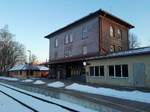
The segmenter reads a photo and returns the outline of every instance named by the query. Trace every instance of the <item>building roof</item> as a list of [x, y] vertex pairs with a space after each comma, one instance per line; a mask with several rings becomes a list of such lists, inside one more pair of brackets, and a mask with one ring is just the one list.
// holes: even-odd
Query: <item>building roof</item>
[[88, 60], [103, 59], [108, 58], [123, 57], [132, 56], [139, 55], [143, 55], [150, 54], [150, 46], [148, 47], [143, 47], [129, 50], [125, 51], [115, 52], [110, 54], [98, 56], [87, 58], [85, 59]]
[[91, 13], [88, 15], [76, 21], [75, 21], [72, 23], [68, 25], [53, 32], [46, 36], [44, 37], [46, 38], [50, 38], [57, 34], [62, 32], [67, 29], [72, 27], [85, 21], [98, 16], [101, 15], [109, 18], [122, 24], [128, 27], [129, 28], [134, 28], [134, 26], [133, 26], [127, 22], [109, 13], [108, 12], [101, 9], [93, 13]]
[[26, 64], [20, 64], [22, 65], [17, 65], [11, 68], [9, 71], [25, 71], [29, 70], [38, 71], [46, 71], [50, 69], [44, 66], [39, 66]]

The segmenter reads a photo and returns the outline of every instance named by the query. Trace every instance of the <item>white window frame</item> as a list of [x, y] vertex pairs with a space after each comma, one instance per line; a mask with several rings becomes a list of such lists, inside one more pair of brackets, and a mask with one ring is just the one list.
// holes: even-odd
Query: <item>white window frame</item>
[[73, 42], [73, 37], [72, 32], [69, 36], [69, 41], [70, 43]]
[[[122, 64], [118, 66], [121, 66], [121, 77], [116, 76], [116, 67], [115, 66], [117, 65], [108, 65], [108, 69], [109, 71], [109, 66], [113, 66], [114, 70], [114, 76], [111, 76], [108, 74], [109, 77], [116, 78], [128, 78], [130, 76], [126, 77], [123, 77], [123, 72], [122, 67], [123, 65], [127, 65], [128, 67], [128, 64]], [[109, 72], [108, 71], [108, 73], [109, 73]]]
[[58, 39], [56, 37], [55, 42], [55, 47], [58, 47]]
[[114, 29], [112, 25], [110, 25], [110, 30], [109, 28], [110, 36], [110, 37], [114, 37]]
[[82, 51], [83, 55], [87, 55], [88, 51], [87, 46], [83, 46], [82, 49]]
[[68, 44], [69, 42], [69, 35], [67, 33], [65, 36], [65, 44]]

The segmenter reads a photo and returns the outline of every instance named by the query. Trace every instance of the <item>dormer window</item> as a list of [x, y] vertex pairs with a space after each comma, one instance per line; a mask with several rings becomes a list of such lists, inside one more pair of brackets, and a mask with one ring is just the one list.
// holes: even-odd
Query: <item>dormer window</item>
[[110, 26], [110, 37], [114, 37], [114, 30], [112, 26]]

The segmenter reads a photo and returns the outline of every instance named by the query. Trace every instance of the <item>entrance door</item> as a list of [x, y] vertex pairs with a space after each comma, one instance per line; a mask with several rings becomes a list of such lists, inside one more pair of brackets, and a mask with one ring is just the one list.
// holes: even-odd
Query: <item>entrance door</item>
[[133, 74], [134, 78], [133, 76], [134, 80], [134, 85], [138, 87], [143, 87], [144, 85], [144, 81], [145, 71], [145, 67], [144, 63], [137, 63], [133, 64]]

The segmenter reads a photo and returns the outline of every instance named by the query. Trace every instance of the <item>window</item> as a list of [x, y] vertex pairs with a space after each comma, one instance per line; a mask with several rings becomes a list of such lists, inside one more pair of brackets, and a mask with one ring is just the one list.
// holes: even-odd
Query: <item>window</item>
[[73, 35], [71, 33], [69, 36], [69, 42], [73, 42]]
[[94, 67], [90, 67], [90, 76], [94, 76]]
[[121, 51], [122, 51], [122, 47], [118, 46], [118, 50]]
[[82, 39], [89, 37], [88, 36], [88, 29], [86, 25], [84, 28], [83, 26], [82, 33]]
[[64, 50], [64, 56], [67, 57], [72, 56], [72, 49], [70, 48], [71, 49], [68, 48]]
[[55, 47], [58, 47], [58, 39], [55, 39]]
[[122, 37], [122, 33], [120, 29], [117, 29], [117, 34], [119, 39], [123, 38]]
[[116, 77], [121, 77], [121, 66], [120, 65], [116, 65], [115, 67], [115, 71], [116, 75], [115, 73]]
[[123, 77], [128, 77], [128, 65], [122, 65], [122, 73]]
[[109, 76], [116, 77], [128, 77], [128, 65], [110, 65], [109, 68]]
[[66, 57], [70, 56], [69, 55], [68, 49], [65, 49], [64, 52], [64, 56]]
[[95, 76], [99, 76], [99, 66], [95, 66]]
[[91, 67], [90, 68], [90, 76], [104, 76], [104, 66], [93, 66]]
[[115, 45], [111, 45], [110, 48], [110, 52], [115, 52]]
[[100, 76], [104, 76], [104, 66], [100, 66]]
[[109, 68], [109, 76], [114, 76], [114, 66], [110, 65]]
[[87, 53], [87, 47], [85, 46], [83, 46], [83, 55], [86, 55]]
[[68, 44], [69, 42], [69, 37], [67, 33], [65, 36], [65, 44]]
[[72, 49], [69, 49], [68, 53], [69, 51], [69, 56], [72, 56]]
[[110, 26], [110, 37], [114, 37], [114, 30], [112, 26]]

